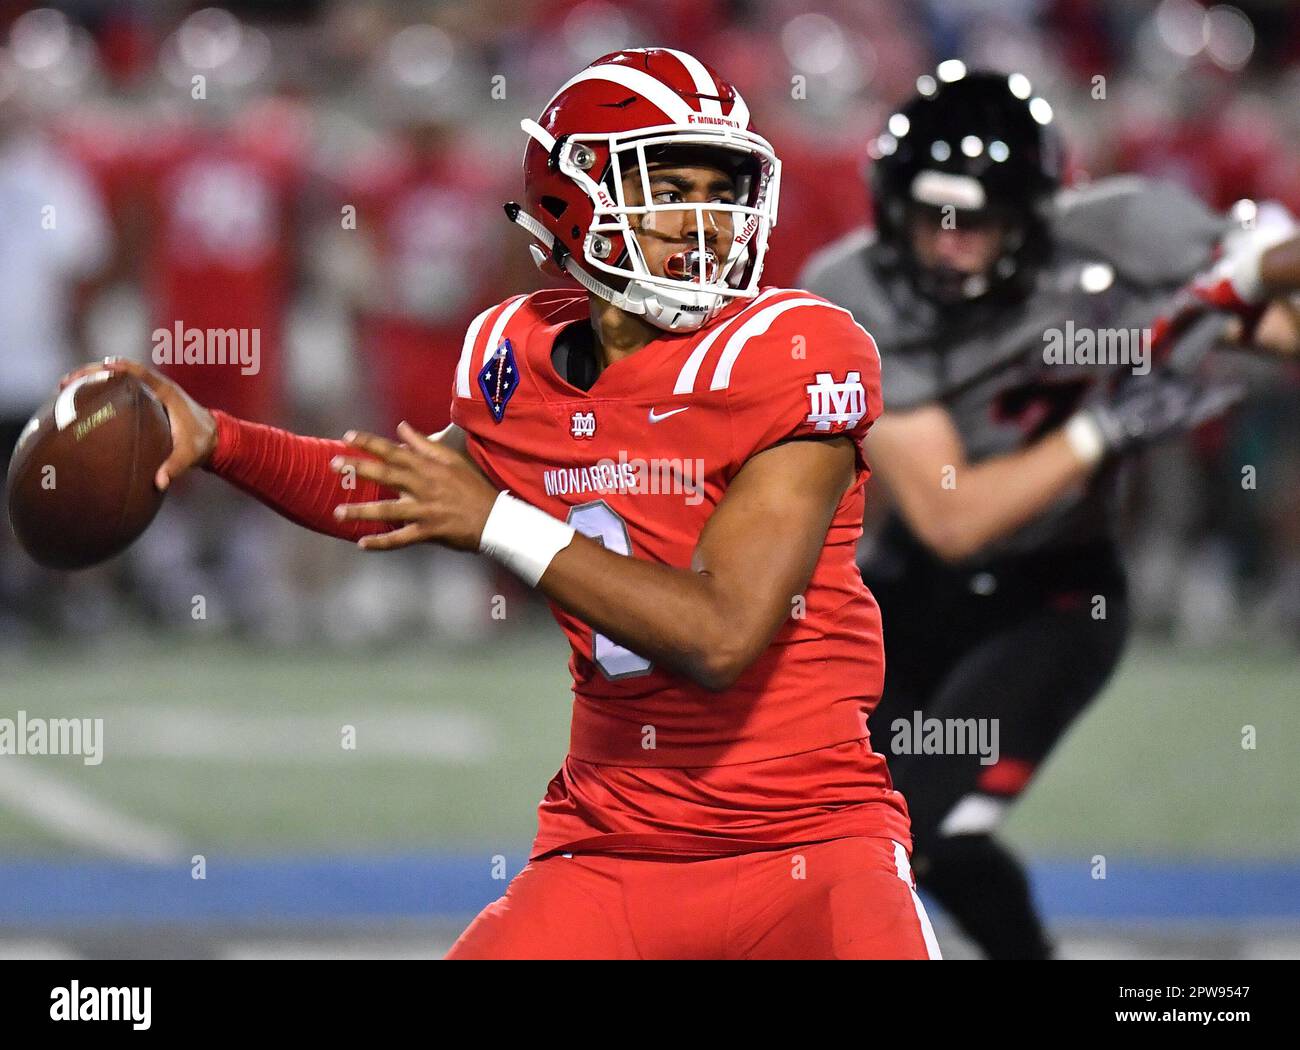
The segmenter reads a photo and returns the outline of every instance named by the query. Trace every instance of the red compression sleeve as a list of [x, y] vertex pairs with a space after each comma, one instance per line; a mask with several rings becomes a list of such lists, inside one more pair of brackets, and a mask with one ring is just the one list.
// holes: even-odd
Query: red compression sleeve
[[303, 436], [265, 425], [245, 421], [218, 410], [211, 411], [217, 425], [217, 441], [207, 469], [251, 495], [291, 521], [320, 533], [354, 541], [365, 535], [389, 531], [390, 523], [371, 521], [340, 521], [334, 517], [334, 508], [341, 503], [359, 503], [396, 498], [397, 492], [366, 479], [354, 476], [352, 488], [344, 486], [344, 477], [328, 466], [336, 455], [373, 458], [341, 441]]

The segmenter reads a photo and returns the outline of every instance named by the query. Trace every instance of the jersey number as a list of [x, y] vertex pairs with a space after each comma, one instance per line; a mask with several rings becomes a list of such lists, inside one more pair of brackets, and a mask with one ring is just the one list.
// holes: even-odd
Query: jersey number
[[[631, 554], [631, 542], [625, 522], [602, 500], [572, 506], [567, 517], [567, 523], [579, 532], [600, 543], [607, 549], [626, 556]], [[645, 675], [653, 668], [651, 662], [599, 633], [593, 632], [592, 652], [594, 661], [606, 678], [613, 679]]]

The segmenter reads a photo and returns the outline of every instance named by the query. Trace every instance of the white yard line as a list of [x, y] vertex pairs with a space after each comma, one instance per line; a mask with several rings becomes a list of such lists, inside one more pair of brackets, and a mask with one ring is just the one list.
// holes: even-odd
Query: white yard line
[[219, 951], [220, 958], [238, 961], [277, 960], [376, 960], [429, 961], [443, 958], [453, 943], [451, 939], [423, 936], [378, 938], [362, 934], [319, 940], [270, 939], [259, 941], [245, 939], [232, 941], [223, 945]]
[[[271, 762], [288, 764], [358, 762], [404, 759], [462, 764], [482, 764], [497, 750], [491, 721], [470, 712], [375, 710], [360, 704], [354, 716], [336, 710], [329, 714], [266, 714], [227, 709], [207, 710], [196, 707], [137, 706], [105, 709], [103, 740], [105, 765], [117, 757], [195, 758], [236, 763]], [[354, 727], [355, 747], [344, 748], [344, 725]]]
[[72, 946], [54, 939], [28, 939], [17, 938], [0, 940], [0, 961], [74, 961], [85, 957]]
[[[97, 711], [104, 720], [100, 776], [118, 758], [196, 759], [230, 763], [347, 764], [397, 760], [430, 761], [459, 765], [485, 763], [498, 748], [491, 721], [469, 712], [370, 710], [359, 704], [357, 714], [266, 714], [187, 707], [138, 706]], [[53, 764], [63, 759], [0, 754], [0, 807], [7, 808], [60, 840], [117, 858], [156, 863], [172, 863], [190, 856], [180, 835], [122, 812], [58, 777]], [[344, 748], [344, 725], [354, 727], [355, 748]]]
[[124, 859], [156, 863], [174, 862], [188, 856], [180, 837], [167, 830], [134, 818], [67, 784], [39, 766], [57, 759], [6, 755], [0, 758], [0, 805], [37, 825], [50, 834], [74, 845]]

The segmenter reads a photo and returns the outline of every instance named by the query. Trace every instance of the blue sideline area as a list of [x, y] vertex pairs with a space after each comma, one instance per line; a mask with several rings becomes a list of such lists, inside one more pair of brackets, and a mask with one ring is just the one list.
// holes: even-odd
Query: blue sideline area
[[[207, 858], [207, 879], [192, 880], [188, 864], [173, 868], [102, 861], [6, 861], [0, 864], [0, 927], [187, 922], [241, 923], [464, 918], [502, 893], [506, 880], [492, 878], [491, 861], [483, 856], [437, 854], [393, 857]], [[1225, 922], [1300, 918], [1300, 865], [1292, 861], [1243, 864], [1197, 861], [1157, 862], [1110, 858], [1106, 880], [1093, 880], [1087, 860], [1038, 862], [1031, 865], [1036, 895], [1052, 919], [1110, 922], [1188, 920]], [[523, 865], [523, 855], [506, 857], [505, 870], [511, 877]]]

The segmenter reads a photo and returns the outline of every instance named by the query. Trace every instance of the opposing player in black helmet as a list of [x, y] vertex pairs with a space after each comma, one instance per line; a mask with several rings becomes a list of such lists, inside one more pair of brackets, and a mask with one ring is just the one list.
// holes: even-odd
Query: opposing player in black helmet
[[[887, 659], [884, 698], [869, 727], [912, 811], [917, 877], [989, 956], [1032, 958], [1051, 954], [1021, 864], [993, 835], [1001, 818], [1080, 711], [1100, 692], [1124, 650], [1129, 615], [1111, 511], [1118, 465], [1132, 449], [1184, 432], [1227, 408], [1236, 394], [1153, 362], [1151, 328], [1167, 346], [1183, 321], [1212, 308], [1178, 335], [1178, 358], [1255, 324], [1269, 299], [1296, 288], [1296, 244], [1289, 216], [1262, 207], [1244, 227], [1215, 214], [1177, 187], [1117, 176], [1076, 191], [1060, 190], [1061, 156], [1051, 107], [1020, 74], [973, 73], [951, 60], [918, 81], [918, 95], [889, 121], [871, 148], [876, 230], [852, 233], [813, 258], [799, 284], [850, 309], [875, 336], [881, 349], [885, 411], [866, 444], [872, 469], [893, 497], [893, 508], [863, 572], [882, 608]], [[1296, 332], [1270, 316], [1270, 339], [1291, 347]], [[933, 725], [946, 735], [937, 755], [923, 738]]]
[[[1047, 248], [1047, 207], [1060, 182], [1061, 155], [1047, 103], [1038, 98], [1029, 102], [1016, 96], [1029, 92], [1027, 79], [976, 73], [942, 85], [932, 77], [921, 77], [922, 92], [889, 122], [874, 144], [870, 178], [876, 206], [876, 232], [883, 264], [897, 271], [927, 298], [942, 305], [974, 301], [991, 295], [1004, 301], [1023, 296], [1032, 277], [1032, 264], [1042, 261]], [[940, 254], [932, 243], [946, 231], [953, 231], [957, 253]], [[960, 248], [977, 244], [982, 248], [967, 264]]]

